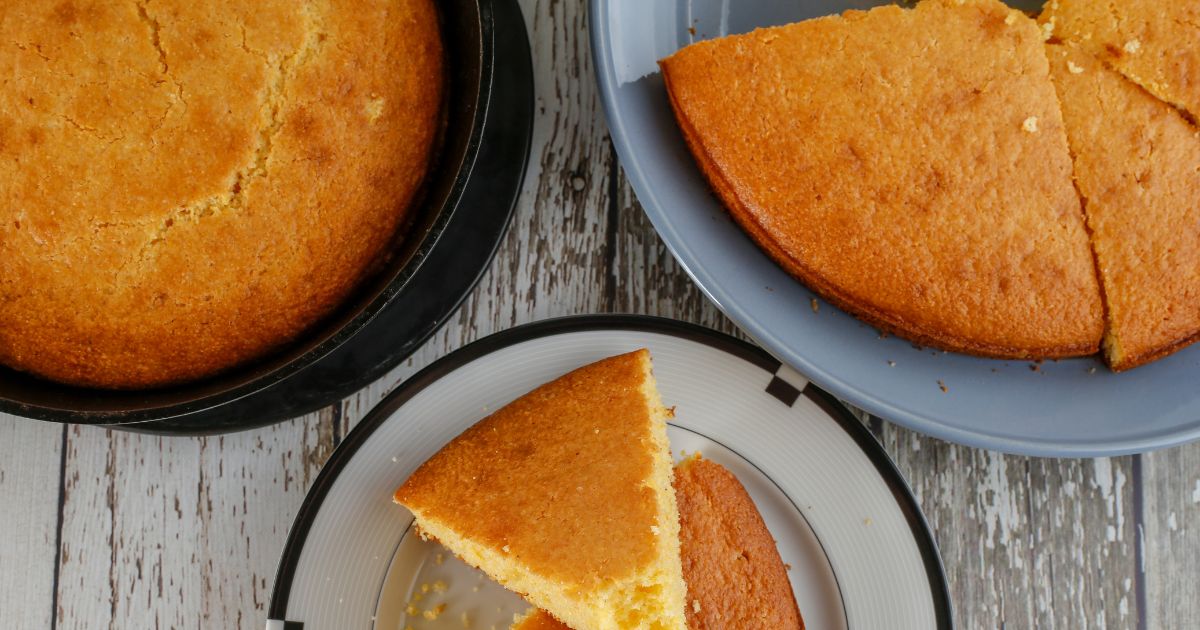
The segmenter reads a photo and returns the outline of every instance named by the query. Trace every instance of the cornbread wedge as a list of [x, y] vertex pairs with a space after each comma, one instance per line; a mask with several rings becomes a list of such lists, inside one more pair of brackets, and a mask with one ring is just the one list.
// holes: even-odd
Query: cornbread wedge
[[[719, 464], [694, 456], [677, 465], [674, 485], [680, 510], [683, 575], [688, 587], [687, 626], [690, 630], [754, 630], [762, 628], [777, 630], [802, 630], [804, 625], [794, 597], [788, 576], [773, 539], [751, 498], [733, 474]], [[567, 630], [566, 626], [543, 611], [534, 609], [511, 626], [514, 630]]]
[[775, 261], [823, 297], [873, 325], [925, 345], [991, 357], [1067, 357], [1095, 353], [1104, 330], [1101, 299], [1056, 96], [1049, 76], [1041, 32], [1034, 21], [994, 0], [926, 0], [910, 10], [888, 6], [692, 44], [660, 62], [669, 97], [682, 133], [701, 170], [734, 219]]
[[1175, 109], [1101, 63], [1082, 48], [1071, 45], [1049, 45], [1048, 50], [1052, 74], [1059, 93], [1068, 134], [1075, 159], [1075, 174], [1084, 203], [1106, 298], [1108, 326], [1103, 345], [1106, 360], [1115, 371], [1129, 369], [1178, 350], [1200, 337], [1200, 171], [1200, 139], [1195, 128]]
[[1049, 0], [1039, 18], [1047, 37], [1076, 44], [1162, 100], [1184, 110], [1194, 119], [1200, 115], [1200, 2], [1190, 0]]
[[519, 398], [467, 430], [422, 465], [395, 493], [395, 500], [413, 512], [420, 530], [506, 587], [575, 628], [587, 630], [683, 630], [685, 591], [679, 555], [679, 524], [666, 431], [668, 412], [656, 393], [649, 352], [640, 350], [582, 367]]

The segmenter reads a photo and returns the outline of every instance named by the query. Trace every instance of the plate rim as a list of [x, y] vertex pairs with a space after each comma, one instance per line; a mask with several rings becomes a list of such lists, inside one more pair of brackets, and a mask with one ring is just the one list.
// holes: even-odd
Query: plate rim
[[[558, 317], [520, 325], [480, 338], [436, 360], [402, 383], [368, 412], [335, 449], [308, 490], [292, 524], [278, 562], [267, 611], [268, 622], [285, 620], [293, 581], [311, 528], [326, 498], [340, 474], [371, 436], [402, 406], [419, 393], [443, 377], [481, 357], [523, 342], [564, 334], [595, 331], [633, 331], [673, 336], [724, 351], [774, 374], [784, 364], [761, 348], [721, 332], [696, 324], [656, 316], [608, 314]], [[800, 393], [808, 397], [853, 439], [890, 491], [908, 526], [921, 558], [933, 603], [938, 630], [954, 630], [953, 606], [947, 577], [936, 540], [920, 505], [903, 475], [882, 446], [870, 432], [841, 402], [812, 382]]]
[[608, 18], [614, 0], [591, 0], [588, 11], [590, 44], [605, 119], [622, 167], [647, 217], [674, 258], [707, 298], [754, 340], [824, 388], [856, 406], [889, 421], [930, 436], [972, 447], [1040, 457], [1104, 457], [1137, 454], [1168, 448], [1200, 440], [1200, 422], [1195, 422], [1192, 426], [1108, 440], [1020, 438], [996, 435], [948, 423], [931, 415], [907, 410], [832, 373], [793, 349], [733, 299], [704, 269], [696, 257], [687, 254], [684, 240], [668, 221], [652, 185], [635, 156], [634, 142], [630, 139], [617, 103], [616, 70]]

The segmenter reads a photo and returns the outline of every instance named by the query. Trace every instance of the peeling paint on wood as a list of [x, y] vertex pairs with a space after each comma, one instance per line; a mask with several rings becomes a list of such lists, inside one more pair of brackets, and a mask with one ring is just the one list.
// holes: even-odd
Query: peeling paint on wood
[[0, 628], [50, 628], [55, 608], [56, 559], [58, 546], [59, 486], [63, 429], [58, 426], [21, 420], [0, 413]]
[[[279, 551], [304, 494], [334, 447], [383, 396], [434, 359], [492, 332], [549, 317], [583, 313], [628, 312], [673, 317], [738, 334], [732, 324], [695, 287], [653, 231], [620, 170], [603, 121], [586, 34], [586, 3], [579, 1], [524, 0], [523, 4], [534, 50], [537, 100], [531, 165], [514, 222], [494, 262], [457, 314], [410, 359], [340, 405], [273, 427], [221, 437], [170, 439], [78, 427], [68, 429], [0, 416], [0, 596], [0, 627], [39, 628], [261, 628]], [[1091, 460], [1051, 460], [1010, 456], [943, 443], [858, 413], [908, 477], [933, 529], [944, 556], [959, 628], [1180, 628], [1200, 617], [1200, 444], [1138, 457]]]

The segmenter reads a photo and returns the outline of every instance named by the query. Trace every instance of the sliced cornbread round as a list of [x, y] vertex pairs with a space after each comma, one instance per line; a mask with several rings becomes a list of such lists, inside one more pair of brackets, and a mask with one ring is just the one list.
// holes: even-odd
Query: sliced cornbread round
[[1084, 201], [1106, 299], [1108, 325], [1103, 345], [1106, 361], [1116, 371], [1132, 368], [1170, 353], [1200, 338], [1200, 183], [1200, 133], [1172, 106], [1160, 100], [1075, 45], [1052, 45], [1048, 47], [1052, 74], [1058, 89], [1075, 162], [1076, 179]]

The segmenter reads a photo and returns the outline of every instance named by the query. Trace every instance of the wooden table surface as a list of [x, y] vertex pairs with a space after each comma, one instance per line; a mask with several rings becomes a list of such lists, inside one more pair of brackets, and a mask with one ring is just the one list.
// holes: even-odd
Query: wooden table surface
[[[667, 251], [644, 216], [621, 171], [606, 131], [592, 70], [584, 0], [522, 0], [533, 46], [537, 99], [531, 164], [515, 219], [495, 261], [462, 308], [420, 351], [384, 378], [335, 407], [265, 429], [209, 438], [162, 438], [76, 426], [64, 427], [0, 415], [0, 628], [263, 628], [278, 554], [306, 490], [337, 443], [380, 398], [414, 372], [449, 351], [495, 331], [548, 317], [586, 313], [629, 312], [675, 317], [731, 332], [735, 329], [695, 287]], [[1200, 444], [1132, 457], [1088, 460], [1052, 460], [1011, 456], [953, 445], [872, 418], [865, 420], [908, 478], [936, 535], [948, 573], [958, 628], [1200, 628]]]

